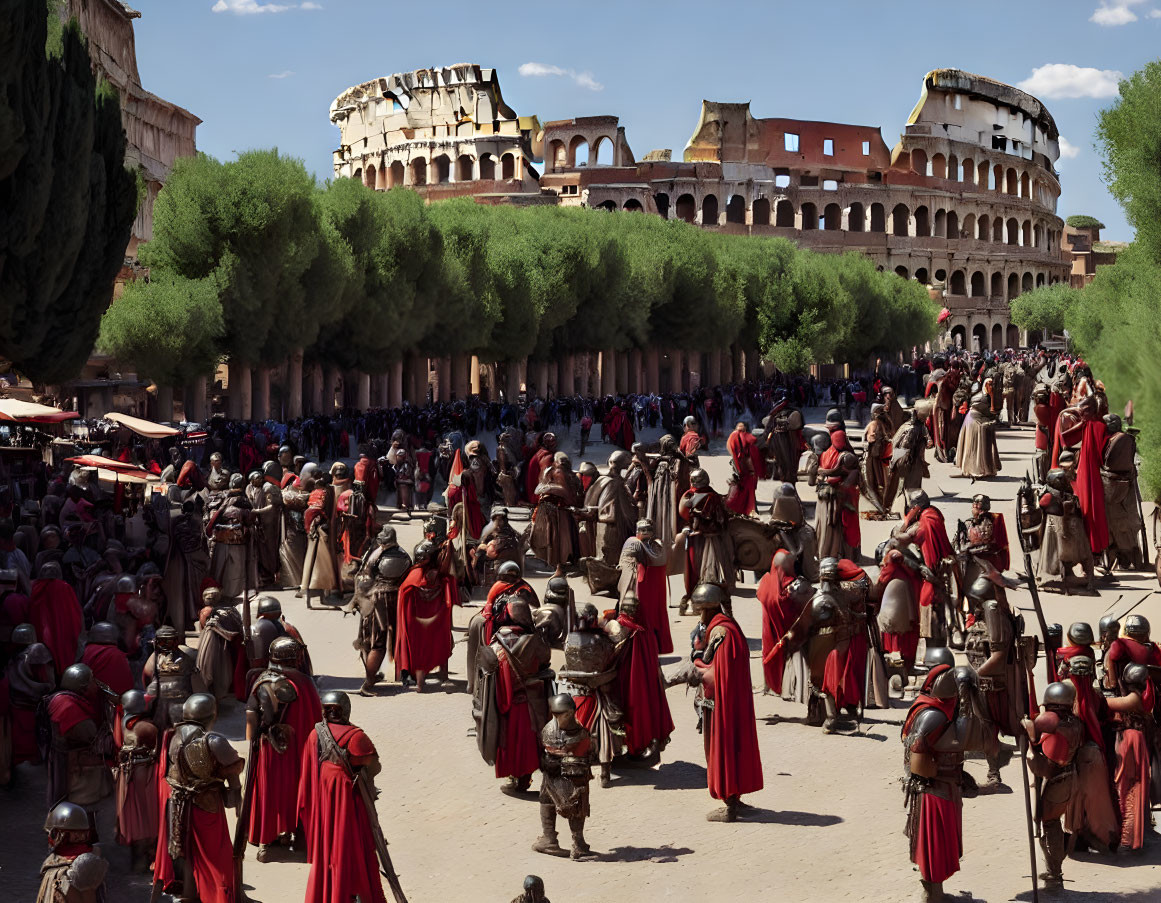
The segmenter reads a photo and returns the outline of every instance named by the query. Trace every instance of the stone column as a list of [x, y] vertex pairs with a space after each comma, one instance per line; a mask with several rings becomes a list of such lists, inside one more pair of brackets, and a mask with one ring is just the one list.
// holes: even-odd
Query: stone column
[[602, 395], [606, 396], [616, 393], [616, 350], [608, 349], [600, 352], [600, 391]]
[[405, 400], [416, 405], [419, 394], [417, 372], [418, 374], [418, 368], [416, 364], [417, 359], [416, 355], [410, 353], [405, 356], [403, 380], [403, 396]]
[[707, 353], [707, 365], [704, 384], [710, 387], [715, 387], [721, 384], [721, 362], [722, 354], [720, 349], [713, 349]]
[[231, 360], [227, 366], [227, 389], [228, 393], [227, 412], [230, 418], [236, 420], [241, 419], [242, 414], [241, 375], [243, 369], [247, 369], [240, 362]]
[[451, 369], [452, 391], [456, 400], [463, 400], [467, 398], [470, 392], [470, 384], [472, 357], [462, 353], [458, 353], [451, 358]]
[[309, 383], [310, 389], [309, 402], [309, 406], [306, 412], [313, 415], [322, 412], [323, 387], [322, 367], [320, 363], [316, 362], [309, 367]]
[[736, 343], [730, 347], [730, 356], [731, 360], [730, 367], [730, 381], [736, 383], [741, 381], [744, 375], [744, 371], [741, 346]]
[[388, 372], [384, 372], [376, 375], [375, 379], [376, 391], [373, 405], [380, 408], [385, 408], [389, 407], [389, 389], [390, 381]]
[[548, 399], [550, 394], [549, 387], [549, 364], [547, 360], [539, 360], [531, 363], [534, 384], [534, 391], [536, 395], [543, 399]]
[[468, 372], [469, 384], [469, 390], [471, 394], [480, 395], [480, 364], [478, 356], [472, 355], [469, 361], [469, 368]]
[[756, 346], [750, 346], [745, 349], [745, 378], [748, 380], [758, 380], [760, 372], [760, 354]]
[[514, 403], [518, 398], [521, 388], [521, 361], [508, 361], [505, 366], [506, 373], [505, 392], [506, 400], [509, 404]]
[[291, 354], [288, 363], [286, 385], [284, 389], [284, 396], [286, 400], [286, 411], [285, 415], [288, 420], [296, 419], [302, 416], [303, 394], [303, 353], [300, 349]]
[[641, 350], [634, 348], [628, 353], [628, 368], [627, 391], [636, 394], [642, 391], [641, 379], [643, 362], [643, 354]]
[[691, 390], [704, 385], [704, 376], [702, 360], [703, 354], [699, 351], [689, 351], [686, 355], [686, 368]]
[[270, 418], [270, 367], [259, 367], [254, 369], [252, 401], [253, 419], [258, 422], [264, 422]]
[[438, 400], [442, 402], [450, 401], [452, 390], [451, 361], [449, 357], [442, 357], [437, 360]]
[[643, 391], [653, 393], [660, 393], [660, 351], [655, 347], [650, 347], [644, 351], [644, 382]]
[[198, 376], [185, 389], [184, 395], [185, 407], [185, 416], [188, 421], [201, 423], [205, 422], [207, 383], [206, 376]]
[[388, 394], [389, 407], [396, 408], [400, 407], [403, 401], [404, 367], [404, 363], [402, 359], [391, 362], [389, 373], [389, 396]]
[[629, 374], [629, 354], [625, 351], [618, 351], [615, 355], [617, 370], [615, 376], [616, 391], [621, 394], [628, 392]]
[[369, 374], [362, 372], [357, 372], [357, 397], [356, 406], [361, 411], [365, 411], [371, 407], [371, 378]]
[[238, 369], [239, 373], [238, 391], [240, 398], [240, 418], [245, 421], [253, 420], [253, 399], [252, 395], [253, 387], [252, 370], [249, 366], [239, 365]]
[[158, 385], [156, 397], [157, 413], [157, 420], [163, 422], [173, 421], [174, 410], [174, 391], [172, 387]]
[[683, 376], [686, 366], [686, 355], [682, 349], [672, 348], [669, 353], [671, 368], [670, 384], [667, 389], [672, 392], [678, 392], [682, 391], [684, 381]]

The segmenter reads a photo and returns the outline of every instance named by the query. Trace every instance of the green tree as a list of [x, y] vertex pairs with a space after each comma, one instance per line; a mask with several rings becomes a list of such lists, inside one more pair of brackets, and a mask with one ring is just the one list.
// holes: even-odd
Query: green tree
[[1019, 296], [1010, 302], [1011, 319], [1014, 324], [1025, 330], [1038, 330], [1046, 334], [1059, 335], [1066, 327], [1067, 320], [1072, 309], [1076, 307], [1082, 297], [1081, 291], [1063, 283], [1057, 283], [1052, 285], [1042, 286]]
[[1094, 217], [1088, 215], [1074, 214], [1066, 218], [1066, 224], [1070, 227], [1079, 229], [1084, 228], [1091, 228], [1104, 229], [1106, 226]]
[[147, 375], [159, 385], [173, 387], [187, 385], [196, 378], [212, 372], [219, 358], [219, 340], [223, 332], [223, 315], [218, 289], [213, 276], [194, 280], [155, 272], [149, 281], [138, 281], [127, 284], [123, 294], [104, 314], [97, 348], [121, 362], [133, 365], [137, 372]]
[[75, 377], [90, 353], [128, 244], [136, 205], [135, 177], [124, 165], [126, 143], [116, 91], [109, 85], [95, 81], [86, 44], [75, 21], [60, 32], [59, 52], [47, 55], [48, 15], [44, 0], [0, 0], [0, 212], [0, 354], [32, 380], [44, 383]]

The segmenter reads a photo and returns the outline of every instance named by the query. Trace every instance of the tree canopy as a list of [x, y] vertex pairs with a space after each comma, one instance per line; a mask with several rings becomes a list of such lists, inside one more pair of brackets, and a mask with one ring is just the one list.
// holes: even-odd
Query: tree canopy
[[1082, 291], [1062, 283], [1042, 286], [1018, 296], [1010, 302], [1011, 319], [1014, 324], [1025, 330], [1038, 330], [1045, 334], [1060, 335], [1067, 326], [1068, 319], [1073, 307], [1077, 305], [1082, 296]]
[[1106, 226], [1094, 217], [1077, 213], [1066, 218], [1066, 225], [1073, 228], [1093, 228], [1102, 229]]

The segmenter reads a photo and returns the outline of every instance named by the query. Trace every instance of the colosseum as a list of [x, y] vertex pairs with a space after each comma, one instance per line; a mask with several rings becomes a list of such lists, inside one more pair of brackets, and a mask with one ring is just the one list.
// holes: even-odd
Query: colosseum
[[878, 127], [752, 116], [748, 103], [703, 102], [699, 120], [678, 163], [670, 150], [654, 150], [636, 160], [617, 116], [595, 116], [545, 122], [518, 116], [502, 99], [496, 72], [472, 64], [393, 75], [346, 90], [332, 105], [330, 115], [343, 137], [334, 157], [335, 176], [359, 178], [378, 190], [406, 184], [432, 200], [469, 194], [484, 203], [544, 203], [650, 213], [729, 233], [786, 237], [802, 247], [822, 252], [859, 251], [882, 268], [919, 281], [949, 310], [943, 341], [980, 349], [1010, 347], [1039, 338], [1020, 334], [1008, 319], [1008, 302], [1020, 293], [1069, 278], [1070, 255], [1060, 246], [1064, 223], [1057, 214], [1059, 134], [1052, 116], [1035, 97], [998, 81], [950, 68], [926, 73], [920, 96], [895, 147], [888, 148]]

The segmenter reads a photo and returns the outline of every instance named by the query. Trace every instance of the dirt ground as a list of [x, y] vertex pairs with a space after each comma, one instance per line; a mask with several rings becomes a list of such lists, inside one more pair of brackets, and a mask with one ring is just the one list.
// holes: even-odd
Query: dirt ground
[[[902, 753], [898, 734], [907, 703], [896, 699], [888, 711], [868, 711], [859, 734], [827, 736], [803, 723], [804, 708], [763, 694], [760, 657], [750, 659], [766, 788], [745, 800], [757, 808], [736, 824], [709, 824], [703, 816], [717, 805], [706, 791], [704, 757], [690, 695], [679, 686], [668, 693], [677, 729], [658, 769], [617, 772], [608, 790], [594, 782], [586, 837], [600, 859], [578, 863], [531, 852], [540, 828], [536, 798], [507, 798], [476, 750], [469, 697], [465, 694], [465, 627], [475, 607], [455, 611], [454, 691], [419, 695], [388, 683], [380, 699], [353, 698], [353, 721], [368, 731], [383, 758], [378, 811], [409, 901], [483, 901], [506, 903], [520, 892], [524, 875], [539, 874], [553, 903], [592, 903], [610, 900], [720, 900], [752, 895], [801, 901], [905, 900], [917, 897], [919, 885], [903, 834]], [[1002, 770], [1012, 792], [965, 801], [963, 869], [944, 886], [951, 900], [1031, 900], [1029, 853], [1019, 770], [1013, 762]], [[45, 853], [41, 770], [22, 765], [15, 790], [0, 790], [0, 902], [33, 903], [38, 883], [37, 867]], [[1065, 899], [1085, 902], [1161, 900], [1161, 843], [1154, 836], [1142, 857], [1098, 857], [1088, 853], [1065, 862]], [[972, 493], [987, 492], [1012, 529], [1018, 480], [1031, 465], [1032, 429], [1022, 428], [998, 433], [1004, 473], [976, 486], [935, 462], [925, 487], [954, 532], [957, 518], [967, 518]], [[280, 592], [284, 611], [309, 642], [321, 689], [357, 690], [362, 669], [352, 646], [357, 620], [334, 610], [311, 610], [291, 592]], [[1100, 581], [1098, 596], [1041, 593], [1049, 622], [1096, 621], [1109, 609], [1119, 614], [1157, 588], [1150, 574], [1119, 574]], [[254, 901], [281, 903], [302, 899], [309, 867], [288, 853], [284, 860], [259, 865], [250, 850], [245, 866], [246, 891]], [[126, 879], [127, 854], [113, 845], [108, 803], [102, 813], [104, 848], [116, 871], [109, 880], [108, 903], [149, 900], [147, 882]], [[760, 620], [750, 574], [735, 593], [734, 611], [755, 652], [760, 649]], [[703, 459], [717, 489], [724, 490], [730, 464], [720, 439]], [[228, 703], [219, 724], [243, 753], [241, 705]], [[863, 556], [870, 555], [896, 522], [863, 521]], [[678, 653], [662, 658], [665, 665], [679, 660], [694, 622], [669, 609]], [[395, 522], [405, 548], [419, 540], [419, 518]], [[1161, 596], [1151, 595], [1138, 608], [1161, 630]], [[1025, 610], [1029, 629], [1036, 629], [1029, 596], [1022, 589], [1009, 596]], [[612, 448], [596, 443], [584, 458], [602, 464]], [[548, 574], [529, 560], [530, 579], [541, 592]], [[575, 431], [560, 444], [580, 464]], [[987, 766], [975, 758], [967, 767], [981, 781]], [[1014, 572], [1024, 571], [1013, 532]], [[588, 598], [579, 577], [572, 580], [579, 602]], [[758, 489], [766, 510], [773, 484]], [[809, 419], [820, 425], [824, 410], [811, 410]], [[680, 578], [671, 579], [671, 595], [680, 596]], [[804, 501], [814, 502], [813, 490], [800, 486]]]

